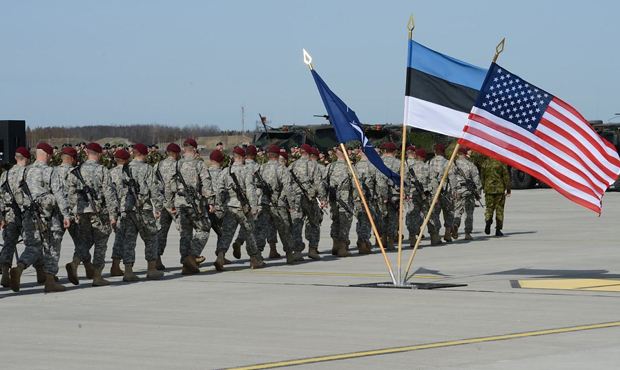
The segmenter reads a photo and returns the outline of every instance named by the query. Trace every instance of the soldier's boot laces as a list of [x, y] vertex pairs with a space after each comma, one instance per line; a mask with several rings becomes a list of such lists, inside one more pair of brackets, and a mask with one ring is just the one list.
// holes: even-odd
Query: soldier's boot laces
[[44, 284], [46, 280], [46, 274], [43, 269], [43, 266], [41, 265], [35, 265], [34, 267], [36, 271], [36, 275], [37, 281], [39, 284]]
[[89, 279], [94, 279], [95, 273], [96, 273], [96, 269], [93, 264], [89, 261], [85, 262], [83, 262], [85, 270], [86, 278]]
[[239, 243], [236, 241], [235, 241], [232, 246], [233, 248], [233, 255], [236, 259], [240, 259], [241, 257], [241, 243]]
[[262, 258], [255, 256], [254, 256], [250, 258], [250, 267], [253, 269], [258, 269], [263, 268], [267, 265], [266, 264], [262, 259]]
[[125, 272], [121, 269], [120, 265], [121, 259], [115, 258], [113, 259], [112, 260], [112, 265], [110, 271], [110, 276], [114, 277], [117, 276], [124, 276], [125, 274]]
[[10, 286], [10, 265], [6, 264], [3, 264], [1, 268], [2, 270], [2, 277], [0, 283], [4, 288], [9, 288]]
[[314, 260], [320, 260], [321, 258], [318, 251], [318, 247], [309, 247], [308, 257]]
[[338, 242], [338, 249], [337, 256], [340, 257], [349, 257], [350, 255], [348, 250], [348, 246], [346, 242], [341, 240], [339, 241]]
[[25, 265], [21, 263], [18, 263], [16, 267], [10, 269], [10, 285], [11, 289], [15, 292], [19, 292], [20, 288], [20, 281], [22, 273], [25, 268]]
[[484, 231], [486, 235], [489, 235], [491, 231], [491, 226], [493, 221], [491, 220], [487, 220], [486, 222]]
[[161, 256], [159, 256], [157, 257], [156, 266], [157, 270], [162, 271], [164, 271], [166, 269], [165, 265], [163, 265], [161, 258]]
[[432, 233], [431, 236], [431, 245], [434, 246], [438, 246], [443, 244], [440, 237], [438, 233]]
[[464, 238], [465, 240], [469, 240], [469, 241], [473, 240], [473, 238], [471, 234], [466, 232]]
[[44, 293], [62, 292], [66, 290], [65, 286], [59, 284], [55, 281], [54, 276], [53, 274], [46, 274], [46, 278], [44, 284]]
[[204, 262], [206, 261], [206, 257], [202, 256], [199, 256], [195, 258], [197, 266], [198, 266]]
[[163, 271], [158, 270], [157, 267], [157, 261], [148, 261], [147, 264], [147, 271], [146, 278], [150, 280], [157, 280], [161, 279], [164, 275]]
[[445, 230], [444, 237], [443, 237], [445, 241], [449, 243], [453, 241], [451, 233], [451, 228], [447, 227]]
[[277, 259], [282, 257], [278, 252], [275, 243], [269, 243], [270, 250], [269, 255], [269, 259]]
[[123, 276], [123, 281], [128, 282], [134, 282], [139, 280], [139, 278], [133, 271], [133, 264], [125, 264], [125, 272]]
[[94, 268], [94, 265], [93, 267], [94, 269], [93, 274], [93, 278], [92, 285], [93, 287], [106, 286], [110, 284], [110, 282], [102, 277], [103, 267], [99, 268]]
[[74, 257], [72, 261], [72, 262], [66, 264], [65, 267], [67, 272], [68, 280], [74, 285], [79, 285], [78, 269], [79, 263], [80, 265], [80, 260], [78, 257]]
[[216, 260], [214, 262], [214, 266], [218, 272], [224, 271], [225, 260], [223, 251], [219, 251], [217, 254]]

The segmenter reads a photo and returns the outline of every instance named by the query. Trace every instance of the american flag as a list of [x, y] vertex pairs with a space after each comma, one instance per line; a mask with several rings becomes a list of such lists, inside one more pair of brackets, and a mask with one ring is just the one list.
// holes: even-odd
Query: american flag
[[529, 83], [493, 62], [470, 114], [459, 143], [491, 157], [495, 158], [531, 175], [544, 182], [572, 201], [600, 214], [602, 206], [601, 200], [607, 188], [617, 179], [620, 172], [620, 159], [615, 147], [597, 134], [584, 117], [571, 106], [547, 92]]

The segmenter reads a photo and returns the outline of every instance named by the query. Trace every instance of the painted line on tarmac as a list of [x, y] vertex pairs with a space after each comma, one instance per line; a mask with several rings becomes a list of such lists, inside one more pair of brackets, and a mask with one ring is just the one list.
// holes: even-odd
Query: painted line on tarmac
[[549, 329], [483, 337], [472, 338], [406, 346], [386, 348], [381, 349], [346, 353], [313, 357], [258, 364], [229, 368], [226, 370], [247, 370], [270, 369], [288, 366], [304, 365], [318, 363], [361, 358], [364, 357], [384, 355], [438, 348], [489, 342], [508, 340], [531, 337], [566, 333], [609, 328], [620, 327], [620, 321]]
[[[305, 276], [318, 276], [341, 277], [365, 277], [380, 278], [384, 278], [389, 275], [382, 273], [350, 273], [328, 272], [319, 272], [297, 271], [266, 271], [248, 271], [247, 272], [256, 274], [275, 275], [282, 275]], [[413, 278], [428, 279], [436, 279], [443, 278], [443, 276], [433, 275], [414, 275]]]
[[512, 288], [535, 289], [573, 290], [584, 291], [595, 291], [620, 292], [620, 280], [616, 279], [580, 279], [572, 278], [554, 279], [545, 278], [541, 279], [523, 279], [511, 282]]

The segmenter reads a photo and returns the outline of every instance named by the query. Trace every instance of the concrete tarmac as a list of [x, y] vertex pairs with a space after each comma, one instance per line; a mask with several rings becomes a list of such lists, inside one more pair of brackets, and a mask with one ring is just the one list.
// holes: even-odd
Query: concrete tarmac
[[[618, 248], [618, 221], [620, 217], [620, 193], [607, 193], [601, 217], [575, 205], [549, 189], [516, 191], [507, 201], [504, 239], [483, 235], [483, 209], [476, 208], [473, 242], [459, 241], [439, 247], [429, 247], [426, 239], [414, 262], [414, 282], [468, 284], [463, 287], [423, 290], [353, 287], [349, 285], [389, 281], [381, 254], [340, 258], [330, 256], [329, 220], [323, 220], [321, 247], [323, 261], [287, 266], [283, 259], [268, 262], [268, 268], [250, 271], [246, 254], [222, 273], [216, 273], [212, 265], [216, 238], [213, 233], [203, 254], [208, 258], [199, 275], [185, 277], [180, 274], [177, 231], [172, 227], [164, 262], [169, 269], [163, 281], [122, 282], [121, 278], [111, 278], [112, 286], [93, 288], [85, 278], [75, 287], [67, 281], [64, 266], [74, 252], [71, 240], [66, 234], [62, 252], [60, 278], [68, 292], [44, 295], [42, 286], [37, 285], [32, 267], [24, 273], [22, 290], [18, 294], [0, 287], [0, 364], [6, 369], [168, 369], [267, 368], [296, 366], [302, 369], [617, 369], [620, 360], [620, 252]], [[143, 244], [138, 243], [136, 271], [144, 277]], [[403, 265], [412, 250], [405, 248]], [[396, 266], [396, 253], [389, 253], [392, 263]], [[353, 226], [351, 238], [353, 246], [356, 239]], [[108, 258], [114, 237], [109, 240]], [[543, 282], [546, 289], [536, 289]]]

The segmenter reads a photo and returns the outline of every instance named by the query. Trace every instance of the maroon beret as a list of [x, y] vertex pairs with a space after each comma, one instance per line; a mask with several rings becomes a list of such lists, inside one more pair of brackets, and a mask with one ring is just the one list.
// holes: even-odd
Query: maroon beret
[[268, 153], [272, 153], [279, 154], [280, 152], [280, 147], [277, 145], [273, 144], [269, 146], [267, 150]]
[[20, 155], [27, 159], [31, 159], [31, 155], [28, 149], [22, 146], [21, 146], [17, 148], [16, 149], [15, 153]]
[[175, 143], [169, 143], [166, 149], [167, 152], [180, 153], [181, 151], [181, 149], [179, 145]]
[[53, 147], [47, 143], [43, 142], [41, 142], [37, 145], [36, 149], [38, 149], [42, 150], [48, 154], [48, 155], [52, 155], [53, 153]]
[[459, 148], [458, 152], [462, 154], [467, 154], [467, 153], [469, 150], [469, 148], [465, 146], [459, 146]]
[[406, 147], [406, 151], [408, 152], [411, 151], [415, 151], [416, 149], [414, 145], [410, 145]]
[[212, 152], [211, 150], [210, 157], [209, 155], [210, 160], [220, 163], [222, 163], [224, 159], [224, 154], [219, 150], [213, 150]]
[[136, 145], [135, 143], [133, 147], [134, 151], [135, 151], [143, 155], [147, 155], [148, 154], [148, 150], [147, 146], [141, 143], [137, 143]]
[[64, 147], [61, 152], [62, 152], [63, 155], [67, 155], [73, 157], [73, 158], [77, 158], [78, 153], [77, 152], [73, 147]]
[[286, 159], [288, 160], [288, 154], [286, 150], [282, 148], [281, 150], [280, 148], [280, 156], [281, 156]]
[[233, 148], [233, 153], [237, 154], [241, 156], [245, 156], [246, 152], [245, 151], [242, 147], [237, 146]]
[[425, 159], [427, 154], [425, 149], [421, 148], [417, 149], [416, 148], [415, 154], [416, 152], [416, 156], [420, 157]]
[[183, 143], [183, 146], [191, 146], [195, 148], [197, 148], [198, 145], [195, 139], [191, 138], [187, 138]]
[[86, 149], [93, 151], [97, 153], [102, 153], [102, 149], [101, 145], [95, 142], [92, 142], [86, 145]]
[[114, 156], [119, 159], [128, 160], [130, 157], [130, 155], [128, 151], [124, 149], [120, 149], [115, 152]]
[[397, 150], [397, 149], [396, 145], [392, 142], [386, 142], [381, 145], [381, 149], [383, 149], [389, 151], [393, 151]]
[[303, 144], [300, 146], [300, 150], [302, 150], [307, 153], [311, 153], [312, 149], [312, 147], [308, 144]]
[[320, 153], [318, 149], [319, 148], [314, 147], [313, 146], [310, 154], [318, 157]]
[[257, 154], [257, 148], [253, 145], [249, 145], [246, 149], [246, 155], [256, 156]]

